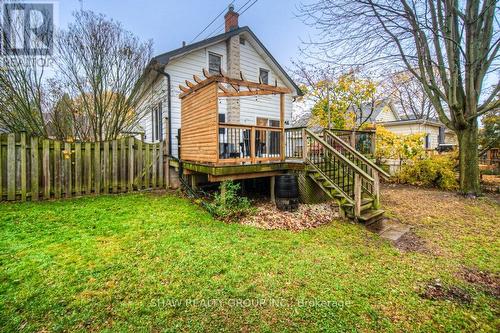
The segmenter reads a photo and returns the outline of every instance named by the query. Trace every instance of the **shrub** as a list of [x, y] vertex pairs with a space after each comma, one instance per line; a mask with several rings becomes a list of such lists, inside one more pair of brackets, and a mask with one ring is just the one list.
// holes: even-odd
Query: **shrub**
[[404, 183], [421, 186], [435, 187], [446, 190], [456, 189], [458, 186], [455, 169], [457, 165], [457, 161], [456, 154], [447, 154], [445, 155], [436, 155], [423, 159], [409, 161], [403, 165], [397, 177], [399, 182]]
[[220, 188], [221, 189], [220, 193], [215, 194], [213, 201], [207, 204], [206, 208], [212, 216], [225, 221], [233, 221], [250, 213], [254, 212], [249, 199], [238, 195], [240, 185], [231, 181], [226, 181], [221, 183]]

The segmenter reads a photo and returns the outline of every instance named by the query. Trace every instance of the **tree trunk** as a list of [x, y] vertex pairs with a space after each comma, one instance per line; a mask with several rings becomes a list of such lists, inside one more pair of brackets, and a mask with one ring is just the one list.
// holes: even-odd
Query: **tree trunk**
[[459, 131], [457, 133], [459, 144], [459, 157], [460, 179], [460, 190], [464, 195], [471, 196], [477, 196], [481, 194], [480, 181], [478, 150], [478, 133], [477, 120], [474, 120], [470, 127]]

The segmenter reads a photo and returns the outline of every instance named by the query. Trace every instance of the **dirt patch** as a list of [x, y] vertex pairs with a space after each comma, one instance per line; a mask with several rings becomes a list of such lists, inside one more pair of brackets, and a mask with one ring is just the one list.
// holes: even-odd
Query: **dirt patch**
[[398, 240], [394, 242], [395, 247], [404, 252], [416, 252], [421, 253], [430, 254], [431, 252], [425, 240], [421, 238], [413, 232], [411, 231], [403, 235]]
[[500, 297], [500, 276], [493, 273], [465, 267], [462, 271], [458, 273], [458, 276], [467, 282], [475, 286], [489, 294], [494, 296], [498, 298]]
[[465, 290], [461, 288], [454, 286], [446, 286], [442, 284], [438, 279], [429, 283], [425, 286], [420, 294], [421, 297], [427, 299], [436, 301], [445, 300], [453, 301], [459, 303], [465, 304], [469, 304], [472, 302], [472, 298], [469, 293]]
[[281, 229], [296, 231], [313, 228], [329, 223], [334, 219], [339, 217], [336, 207], [330, 203], [314, 204], [300, 204], [299, 209], [295, 212], [279, 211], [274, 204], [267, 202], [256, 202], [256, 213], [250, 216], [243, 218], [240, 223], [268, 230]]

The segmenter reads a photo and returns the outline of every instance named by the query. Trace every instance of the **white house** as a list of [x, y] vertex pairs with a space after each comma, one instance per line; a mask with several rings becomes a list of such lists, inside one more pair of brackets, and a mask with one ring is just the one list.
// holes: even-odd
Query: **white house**
[[[153, 83], [147, 94], [146, 113], [140, 124], [145, 136], [145, 141], [154, 142], [165, 139], [169, 136], [169, 152], [174, 156], [178, 157], [178, 132], [181, 127], [181, 112], [180, 85], [186, 85], [186, 80], [193, 81], [193, 75], [203, 78], [203, 68], [207, 69], [212, 74], [219, 74], [219, 67], [229, 77], [240, 78], [244, 76], [245, 80], [286, 87], [293, 91], [285, 96], [285, 125], [290, 123], [292, 115], [292, 104], [295, 97], [301, 94], [300, 90], [268, 50], [251, 30], [249, 27], [238, 27], [238, 14], [231, 5], [225, 16], [225, 33], [164, 53], [153, 58], [147, 74]], [[279, 96], [259, 96], [255, 95], [237, 99], [219, 99], [218, 103], [219, 117], [220, 122], [248, 125], [273, 126], [279, 126], [280, 112], [280, 101]]]

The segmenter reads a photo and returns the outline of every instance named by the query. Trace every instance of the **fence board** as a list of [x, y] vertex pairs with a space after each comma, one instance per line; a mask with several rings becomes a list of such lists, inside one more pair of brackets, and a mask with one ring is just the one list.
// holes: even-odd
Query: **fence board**
[[7, 185], [8, 183], [7, 190], [7, 199], [11, 201], [15, 200], [16, 196], [16, 165], [15, 142], [15, 134], [8, 134], [7, 141]]
[[72, 195], [72, 190], [73, 192], [72, 185], [72, 155], [71, 143], [65, 143], [64, 146], [64, 164], [65, 172], [64, 170], [65, 180], [65, 197], [69, 199]]
[[54, 141], [54, 147], [53, 151], [54, 161], [54, 198], [57, 199], [61, 198], [61, 172], [61, 142], [57, 141]]
[[159, 167], [158, 165], [159, 171], [159, 176], [158, 185], [161, 189], [164, 185], [164, 168], [165, 170], [164, 161], [164, 145], [163, 141], [159, 143]]
[[152, 146], [152, 187], [155, 188], [157, 187], [157, 167], [158, 163], [157, 152], [157, 145], [155, 144], [153, 145]]
[[140, 190], [142, 189], [142, 185], [143, 159], [143, 148], [142, 141], [138, 141], [137, 144], [137, 155], [135, 159], [136, 159], [137, 163], [137, 175], [136, 179], [137, 189]]
[[30, 137], [24, 133], [17, 134], [0, 135], [0, 200], [38, 200], [42, 197], [45, 199], [78, 196], [85, 194], [113, 193], [155, 188], [164, 186], [164, 158], [162, 153], [165, 148], [164, 143], [156, 144], [145, 143], [132, 137], [100, 143], [73, 143]]
[[150, 147], [152, 145], [147, 144], [145, 145], [144, 158], [144, 163], [145, 167], [144, 176], [144, 186], [146, 189], [149, 188], [150, 180], [151, 165], [150, 164], [150, 152], [151, 154]]
[[128, 150], [129, 156], [129, 182], [128, 189], [129, 191], [133, 191], [134, 187], [134, 141], [135, 141], [133, 137], [130, 137], [129, 140], [129, 152]]
[[76, 197], [81, 195], [82, 177], [83, 164], [82, 163], [82, 156], [81, 143], [75, 143], [74, 148], [75, 161], [74, 164], [74, 189]]
[[39, 197], [39, 157], [38, 138], [32, 136], [30, 145], [31, 149], [31, 166], [30, 164], [31, 170], [31, 201], [37, 201]]
[[117, 140], [113, 140], [112, 145], [112, 189], [113, 193], [117, 193], [118, 189], [118, 175], [119, 177], [118, 170], [118, 144]]
[[43, 172], [44, 197], [46, 199], [50, 199], [51, 193], [51, 184], [50, 163], [50, 141], [46, 139], [47, 140], [43, 140], [43, 166], [42, 164]]
[[21, 201], [26, 201], [27, 193], [27, 158], [26, 133], [21, 133], [20, 141], [21, 147], [20, 154], [21, 154], [20, 158], [21, 166], [20, 174], [21, 182]]
[[103, 193], [108, 194], [109, 192], [109, 184], [110, 176], [109, 169], [110, 171], [109, 162], [109, 142], [107, 141], [103, 143]]
[[94, 170], [95, 174], [94, 187], [95, 194], [100, 194], [101, 186], [101, 157], [100, 144], [101, 143], [98, 142], [94, 143]]
[[126, 173], [127, 158], [126, 149], [126, 139], [122, 137], [121, 142], [121, 161], [120, 166], [121, 172], [120, 191], [122, 192], [126, 192], [126, 186], [127, 182]]
[[87, 195], [92, 193], [92, 156], [91, 143], [87, 142], [86, 144], [85, 142], [85, 152], [84, 150], [85, 158], [85, 182], [86, 180], [85, 193]]

